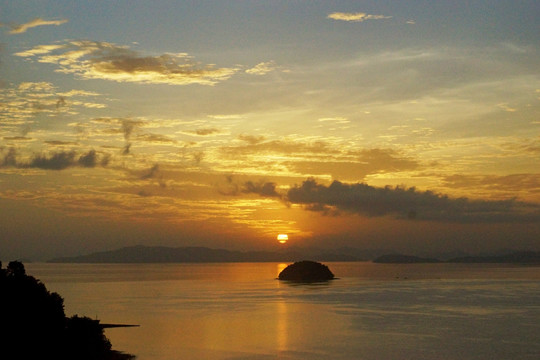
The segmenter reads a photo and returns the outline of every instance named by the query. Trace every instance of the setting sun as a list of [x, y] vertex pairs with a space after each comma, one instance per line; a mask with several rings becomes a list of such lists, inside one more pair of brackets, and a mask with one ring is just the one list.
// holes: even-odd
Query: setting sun
[[278, 239], [279, 243], [284, 244], [288, 241], [288, 235], [286, 234], [279, 234], [277, 237], [277, 241]]

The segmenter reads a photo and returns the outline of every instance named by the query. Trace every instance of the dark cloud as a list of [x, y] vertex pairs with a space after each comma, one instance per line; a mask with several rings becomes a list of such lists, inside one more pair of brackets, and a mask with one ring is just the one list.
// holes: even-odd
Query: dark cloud
[[313, 178], [303, 182], [301, 186], [294, 186], [287, 192], [287, 199], [290, 203], [304, 205], [307, 210], [318, 211], [335, 214], [339, 212], [354, 213], [371, 217], [388, 216], [403, 218], [449, 222], [529, 222], [540, 221], [540, 205], [531, 203], [520, 202], [513, 199], [496, 201], [478, 200], [473, 200], [466, 198], [454, 198], [428, 191], [418, 191], [414, 188], [392, 187], [377, 188], [363, 183], [348, 184], [335, 181], [328, 186], [318, 184]]
[[239, 194], [240, 192], [240, 187], [234, 180], [232, 175], [226, 175], [225, 178], [225, 183], [221, 183], [217, 185], [217, 191], [222, 195], [231, 196], [235, 196]]
[[158, 177], [160, 177], [160, 171], [159, 164], [155, 164], [144, 174], [141, 177], [142, 180], [150, 179]]
[[75, 151], [69, 152], [58, 152], [53, 154], [49, 157], [46, 155], [36, 155], [25, 167], [45, 169], [54, 170], [62, 170], [75, 165], [76, 164], [75, 157]]
[[17, 165], [16, 156], [16, 152], [15, 148], [9, 148], [4, 156], [0, 165], [3, 167], [14, 167]]
[[59, 96], [58, 100], [56, 102], [56, 107], [57, 109], [61, 107], [66, 106], [66, 102], [65, 97], [61, 96]]
[[89, 152], [85, 154], [80, 156], [78, 160], [78, 164], [83, 167], [91, 168], [96, 166], [97, 162], [97, 156], [95, 151], [94, 150], [90, 150]]
[[127, 143], [123, 148], [122, 151], [122, 155], [129, 155], [130, 153], [131, 143]]
[[70, 145], [78, 145], [78, 143], [77, 142], [65, 141], [51, 140], [49, 141], [44, 141], [45, 144], [57, 146]]
[[28, 141], [33, 139], [25, 136], [13, 136], [11, 137], [6, 137], [2, 138], [5, 140], [14, 141]]
[[15, 149], [11, 148], [3, 158], [0, 166], [5, 167], [28, 168], [36, 168], [50, 170], [63, 170], [72, 167], [77, 167], [94, 168], [99, 164], [102, 166], [106, 166], [109, 161], [109, 155], [104, 155], [101, 160], [95, 150], [91, 150], [78, 156], [75, 151], [64, 151], [56, 152], [50, 155], [41, 154], [35, 155], [29, 162], [21, 162], [17, 160]]
[[133, 120], [127, 119], [121, 119], [121, 128], [122, 132], [124, 135], [124, 140], [129, 141], [131, 135], [135, 128], [141, 125], [143, 123], [140, 121]]
[[269, 197], [282, 197], [276, 190], [276, 183], [272, 182], [258, 182], [256, 183], [252, 181], [248, 181], [244, 183], [242, 190], [243, 193], [253, 193], [258, 194], [262, 196]]
[[230, 196], [237, 196], [243, 194], [257, 194], [264, 197], [274, 197], [281, 198], [282, 194], [278, 193], [276, 190], [276, 183], [272, 182], [260, 181], [257, 182], [249, 180], [242, 183], [238, 181], [235, 181], [232, 175], [227, 175], [225, 178], [225, 183], [218, 184], [218, 192], [223, 195]]

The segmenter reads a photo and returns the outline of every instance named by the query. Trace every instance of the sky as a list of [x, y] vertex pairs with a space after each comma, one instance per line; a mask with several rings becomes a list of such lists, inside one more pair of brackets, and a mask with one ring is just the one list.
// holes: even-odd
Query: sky
[[[536, 1], [144, 1], [1, 1], [0, 9], [0, 258], [42, 259], [83, 254], [134, 245], [197, 246], [243, 250], [270, 250], [285, 246], [374, 249], [391, 249], [409, 254], [462, 251], [476, 253], [503, 249], [540, 250], [540, 4]], [[286, 246], [276, 242], [277, 234], [289, 234]]]

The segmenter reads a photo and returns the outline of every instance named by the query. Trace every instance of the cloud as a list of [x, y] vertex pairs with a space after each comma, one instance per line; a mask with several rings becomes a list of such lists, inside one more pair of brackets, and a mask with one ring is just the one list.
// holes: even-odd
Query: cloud
[[221, 183], [217, 184], [217, 191], [222, 195], [230, 196], [234, 196], [239, 194], [239, 185], [233, 180], [233, 176], [231, 175], [226, 175], [225, 178], [225, 183]]
[[238, 136], [238, 140], [239, 139], [246, 142], [251, 145], [255, 145], [264, 141], [265, 139], [265, 137], [261, 135], [260, 136], [252, 135], [242, 134]]
[[361, 183], [348, 184], [335, 181], [328, 186], [319, 184], [313, 179], [308, 179], [299, 186], [291, 187], [287, 193], [287, 199], [290, 203], [303, 205], [307, 210], [338, 214], [342, 212], [365, 215], [370, 217], [391, 216], [397, 218], [405, 218], [446, 222], [459, 222], [463, 223], [486, 222], [535, 222], [540, 221], [540, 205], [512, 200], [489, 201], [485, 200], [471, 200], [467, 198], [453, 198], [430, 191], [418, 191], [414, 188], [396, 187], [386, 187], [380, 188]]
[[50, 140], [48, 141], [44, 141], [45, 144], [57, 146], [72, 145], [78, 145], [78, 143], [77, 142], [67, 141], [54, 140]]
[[262, 161], [270, 155], [279, 155], [273, 157], [272, 164], [275, 168], [288, 169], [289, 175], [300, 176], [329, 176], [335, 179], [343, 179], [351, 181], [357, 181], [363, 179], [370, 174], [386, 173], [418, 170], [422, 165], [418, 161], [392, 149], [379, 148], [358, 150], [343, 148], [336, 144], [320, 140], [307, 142], [288, 140], [275, 140], [265, 141], [264, 137], [245, 135], [240, 135], [238, 139], [243, 140], [244, 144], [221, 147], [222, 153], [225, 157], [236, 159], [243, 157], [246, 162], [250, 160], [257, 161]]
[[122, 151], [122, 155], [126, 155], [130, 154], [131, 145], [132, 145], [131, 143], [127, 143], [123, 148]]
[[65, 92], [57, 92], [57, 88], [51, 82], [22, 82], [5, 88], [0, 88], [0, 124], [12, 126], [17, 125], [27, 126], [37, 121], [36, 116], [37, 114], [48, 117], [55, 117], [61, 114], [67, 117], [79, 114], [82, 108], [103, 108], [107, 106], [99, 103], [92, 103], [80, 101], [78, 97], [91, 95], [96, 96], [100, 94], [84, 92], [77, 90], [72, 90]]
[[28, 29], [40, 26], [54, 25], [59, 26], [69, 21], [67, 19], [55, 20], [45, 20], [41, 18], [36, 18], [25, 24], [13, 24], [7, 25], [12, 29], [8, 32], [11, 34], [18, 34], [25, 33]]
[[208, 136], [222, 133], [219, 129], [213, 128], [202, 128], [200, 129], [193, 130], [181, 131], [180, 133], [193, 136]]
[[147, 133], [146, 134], [142, 134], [138, 136], [137, 135], [137, 140], [141, 140], [142, 141], [160, 144], [168, 143], [172, 144], [176, 143], [176, 140], [170, 138], [164, 135]]
[[245, 72], [252, 75], [264, 75], [275, 70], [276, 68], [276, 64], [272, 61], [268, 61], [270, 62], [262, 62], [258, 64], [252, 68], [246, 70]]
[[535, 193], [540, 193], [540, 174], [521, 174], [499, 175], [469, 175], [461, 174], [447, 175], [440, 178], [443, 182], [444, 186], [455, 189], [468, 189], [471, 191], [479, 191], [483, 190], [487, 193], [506, 193], [515, 195], [521, 192], [526, 192], [530, 194]]
[[339, 124], [347, 124], [351, 122], [346, 118], [344, 117], [326, 117], [324, 118], [319, 118], [318, 121], [321, 122], [329, 122]]
[[143, 180], [150, 179], [158, 177], [161, 177], [160, 173], [159, 164], [155, 164], [145, 173], [140, 177]]
[[4, 140], [13, 141], [29, 141], [34, 139], [24, 136], [12, 136], [10, 137], [3, 137]]
[[57, 95], [66, 97], [79, 96], [97, 96], [101, 94], [95, 92], [83, 90], [78, 90], [74, 89], [67, 92], [61, 92], [57, 93]]
[[277, 184], [274, 182], [268, 182], [263, 180], [257, 181], [248, 180], [242, 183], [234, 180], [232, 175], [226, 175], [225, 178], [225, 183], [221, 183], [217, 185], [217, 189], [220, 194], [228, 196], [237, 196], [243, 194], [257, 194], [263, 197], [274, 197], [281, 198], [282, 194], [278, 193], [276, 190]]
[[95, 150], [91, 150], [85, 153], [79, 155], [74, 151], [61, 151], [53, 153], [50, 156], [42, 154], [35, 155], [27, 162], [22, 162], [17, 160], [15, 149], [10, 148], [0, 164], [0, 167], [32, 168], [36, 168], [48, 170], [63, 170], [72, 167], [78, 167], [93, 168], [98, 165], [106, 166], [110, 158], [106, 155], [103, 156], [100, 161], [99, 157]]
[[131, 135], [136, 128], [144, 124], [144, 122], [143, 121], [127, 119], [115, 119], [105, 118], [101, 118], [99, 119], [95, 119], [98, 121], [102, 120], [104, 121], [109, 120], [115, 122], [120, 122], [121, 126], [121, 131], [124, 137], [124, 140], [129, 141]]
[[185, 53], [169, 53], [153, 56], [145, 56], [125, 46], [119, 46], [111, 43], [94, 41], [70, 41], [62, 44], [40, 45], [26, 51], [15, 53], [16, 56], [31, 58], [36, 57], [39, 62], [59, 65], [57, 72], [74, 74], [83, 79], [101, 79], [122, 82], [128, 82], [154, 84], [187, 85], [191, 84], [214, 85], [229, 78], [239, 70], [235, 68], [216, 68], [212, 65], [203, 65], [193, 61], [192, 57]]
[[247, 135], [240, 135], [239, 138], [249, 144], [238, 146], [230, 146], [222, 148], [224, 152], [235, 156], [241, 154], [268, 153], [283, 153], [291, 155], [294, 154], [307, 154], [311, 153], [316, 154], [323, 154], [327, 155], [332, 154], [338, 154], [339, 151], [330, 147], [328, 143], [319, 140], [307, 143], [290, 140], [277, 140], [263, 141], [264, 137], [251, 136]]
[[2, 162], [0, 162], [0, 167], [17, 167], [16, 152], [15, 148], [9, 148], [7, 152], [3, 157]]
[[378, 15], [372, 15], [361, 12], [353, 13], [335, 12], [328, 15], [327, 18], [331, 19], [336, 20], [351, 22], [362, 22], [366, 20], [374, 20], [387, 19], [392, 18], [392, 16]]
[[276, 190], [276, 183], [272, 182], [262, 182], [264, 181], [258, 182], [248, 181], [244, 183], [242, 191], [244, 193], [251, 193], [258, 194], [265, 197], [282, 197]]

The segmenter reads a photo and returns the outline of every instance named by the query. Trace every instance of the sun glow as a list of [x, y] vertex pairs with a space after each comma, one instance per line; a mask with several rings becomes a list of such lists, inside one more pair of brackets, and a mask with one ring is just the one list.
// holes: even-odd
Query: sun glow
[[285, 244], [288, 240], [288, 235], [286, 234], [279, 234], [277, 237], [278, 242], [282, 244]]

